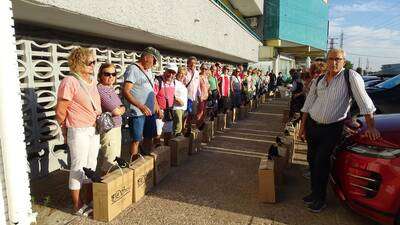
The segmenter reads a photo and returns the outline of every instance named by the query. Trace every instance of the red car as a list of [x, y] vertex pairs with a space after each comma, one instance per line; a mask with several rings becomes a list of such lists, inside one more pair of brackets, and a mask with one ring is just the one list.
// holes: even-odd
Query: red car
[[356, 134], [348, 134], [344, 135], [342, 142], [336, 150], [332, 158], [331, 184], [337, 196], [353, 210], [359, 213], [383, 224], [400, 225], [400, 114], [383, 114], [375, 116], [375, 126], [380, 131], [382, 138], [378, 140], [374, 141], [362, 136], [366, 128], [365, 120], [360, 118], [359, 122], [361, 126]]

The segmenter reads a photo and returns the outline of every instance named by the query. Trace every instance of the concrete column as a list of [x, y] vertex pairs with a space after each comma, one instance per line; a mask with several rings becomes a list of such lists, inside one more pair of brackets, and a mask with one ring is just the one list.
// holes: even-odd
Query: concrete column
[[28, 173], [28, 165], [26, 153], [26, 149], [22, 113], [22, 105], [21, 94], [18, 77], [19, 75], [18, 71], [15, 34], [11, 8], [11, 1], [7, 0], [0, 6], [0, 33], [3, 34], [0, 43], [0, 80], [0, 134], [2, 159], [3, 163], [4, 174], [0, 174], [4, 179], [6, 193], [7, 199], [8, 217], [10, 224], [28, 225], [36, 221], [36, 215], [32, 212]]
[[280, 55], [278, 54], [274, 62], [273, 66], [273, 70], [275, 74], [278, 74], [280, 72], [279, 65], [280, 59]]

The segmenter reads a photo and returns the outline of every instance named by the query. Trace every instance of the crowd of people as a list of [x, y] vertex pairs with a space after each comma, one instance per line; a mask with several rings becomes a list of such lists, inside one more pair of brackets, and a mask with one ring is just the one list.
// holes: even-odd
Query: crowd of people
[[[218, 113], [224, 113], [234, 108], [239, 108], [253, 99], [262, 94], [275, 91], [279, 81], [279, 77], [272, 73], [263, 74], [261, 70], [249, 68], [246, 71], [242, 65], [232, 66], [219, 63], [210, 64], [204, 63], [199, 66], [197, 58], [193, 56], [187, 58], [187, 66], [179, 66], [174, 63], [168, 63], [164, 65], [162, 74], [156, 74], [151, 71], [160, 57], [159, 51], [152, 47], [145, 48], [137, 62], [127, 67], [124, 76], [124, 82], [121, 89], [121, 97], [116, 93], [115, 88], [117, 77], [116, 66], [110, 63], [101, 64], [97, 74], [97, 78], [93, 76], [95, 63], [94, 57], [89, 49], [80, 47], [73, 50], [70, 54], [68, 59], [71, 75], [63, 79], [59, 87], [57, 95], [56, 118], [61, 128], [63, 136], [70, 150], [71, 161], [69, 182], [74, 210], [80, 215], [84, 214], [90, 206], [92, 193], [89, 180], [82, 169], [86, 168], [96, 171], [98, 161], [101, 175], [106, 174], [114, 163], [115, 158], [121, 156], [121, 129], [126, 117], [128, 123], [131, 142], [129, 152], [132, 161], [136, 160], [140, 154], [150, 154], [153, 149], [161, 144], [161, 138], [165, 139], [163, 143], [167, 146], [170, 139], [182, 135], [188, 136], [193, 128], [203, 129], [206, 119], [213, 120]], [[99, 134], [99, 125], [108, 115], [111, 119], [111, 127]], [[87, 195], [84, 202], [79, 193], [84, 184], [88, 186]]]
[[[243, 65], [232, 66], [219, 63], [210, 64], [204, 63], [198, 67], [198, 60], [195, 56], [188, 57], [186, 66], [179, 66], [174, 63], [167, 63], [163, 68], [163, 74], [157, 75], [151, 71], [160, 57], [159, 51], [152, 47], [145, 48], [137, 62], [128, 66], [124, 74], [124, 82], [119, 97], [114, 88], [117, 76], [116, 66], [110, 63], [103, 63], [98, 70], [97, 78], [93, 76], [95, 62], [93, 54], [89, 49], [80, 47], [73, 50], [68, 59], [71, 75], [64, 78], [59, 87], [57, 97], [56, 117], [69, 148], [71, 161], [69, 182], [74, 210], [80, 216], [86, 212], [92, 197], [91, 187], [89, 184], [85, 203], [80, 196], [81, 187], [90, 183], [82, 168], [85, 168], [95, 171], [99, 157], [101, 175], [106, 174], [114, 163], [115, 158], [121, 156], [121, 127], [123, 123], [123, 117], [128, 117], [129, 130], [131, 142], [129, 152], [132, 161], [137, 159], [140, 154], [150, 154], [154, 147], [161, 145], [161, 140], [163, 136], [165, 146], [174, 137], [182, 135], [188, 136], [193, 128], [203, 129], [206, 119], [213, 120], [218, 113], [224, 113], [235, 108], [239, 108], [263, 94], [272, 95], [282, 88], [292, 92], [289, 117], [293, 120], [300, 120], [300, 113], [302, 121], [300, 137], [307, 140], [309, 152], [308, 159], [310, 166], [312, 193], [303, 200], [308, 203], [313, 203], [313, 210], [319, 210], [324, 206], [328, 167], [324, 166], [330, 154], [325, 148], [331, 149], [338, 137], [349, 101], [347, 90], [340, 97], [337, 90], [331, 90], [333, 94], [338, 95], [337, 102], [330, 106], [332, 110], [328, 112], [325, 109], [332, 99], [328, 92], [323, 92], [328, 86], [328, 78], [335, 82], [340, 82], [330, 76], [343, 72], [343, 65], [338, 69], [338, 61], [343, 61], [345, 54], [341, 51], [331, 51], [328, 55], [328, 62], [321, 58], [317, 58], [308, 70], [290, 70], [290, 77], [285, 78], [282, 74], [264, 73], [260, 70], [251, 68], [244, 69]], [[354, 97], [372, 127], [366, 132], [372, 139], [380, 136], [373, 127], [372, 113], [375, 109], [369, 98], [360, 86], [359, 77], [352, 70], [350, 82], [354, 93]], [[99, 134], [99, 127], [109, 115], [112, 126]], [[328, 137], [319, 137], [323, 133], [327, 133]], [[326, 138], [324, 142], [316, 141]], [[339, 112], [335, 106], [340, 106]]]

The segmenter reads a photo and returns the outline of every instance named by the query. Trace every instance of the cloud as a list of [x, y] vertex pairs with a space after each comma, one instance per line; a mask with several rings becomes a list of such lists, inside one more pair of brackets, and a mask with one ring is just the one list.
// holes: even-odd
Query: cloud
[[[396, 30], [395, 28], [377, 28], [373, 27], [356, 25], [350, 26], [344, 26], [342, 22], [346, 21], [341, 17], [330, 20], [330, 36], [335, 37], [339, 37], [342, 30], [344, 33], [344, 49], [348, 54], [348, 59], [354, 63], [355, 67], [359, 66], [357, 61], [361, 60], [361, 65], [364, 69], [368, 58], [370, 70], [379, 71], [382, 64], [400, 63], [400, 30]], [[335, 40], [337, 44], [340, 40]]]
[[363, 63], [362, 66], [366, 67], [366, 61], [368, 58], [370, 65], [370, 69], [375, 71], [380, 70], [380, 66], [383, 64], [400, 63], [400, 42], [400, 31], [386, 28], [376, 29], [360, 26], [351, 26], [349, 27], [344, 27], [343, 31], [345, 35], [344, 40], [344, 48], [346, 52], [348, 52], [349, 59], [354, 63], [358, 63], [359, 57]]
[[[400, 2], [395, 2], [379, 0], [367, 0], [363, 1], [356, 1], [352, 3], [331, 5], [330, 12], [330, 26], [329, 24], [330, 37], [340, 37], [341, 32], [344, 31], [344, 49], [348, 54], [348, 59], [354, 63], [357, 68], [359, 59], [363, 68], [365, 68], [368, 57], [370, 69], [376, 71], [380, 70], [382, 64], [400, 63], [400, 27], [392, 26], [372, 26], [370, 21], [363, 21], [355, 23], [354, 16], [361, 17], [375, 15], [384, 15], [380, 12], [385, 12], [385, 20], [392, 21], [396, 16], [394, 11], [400, 7]], [[334, 42], [339, 43], [338, 38]]]
[[365, 12], [386, 12], [390, 10], [392, 10], [392, 5], [386, 3], [382, 1], [361, 1], [363, 2], [358, 2], [351, 4], [334, 5], [331, 9], [330, 14], [335, 16], [338, 15], [345, 15], [350, 13]]

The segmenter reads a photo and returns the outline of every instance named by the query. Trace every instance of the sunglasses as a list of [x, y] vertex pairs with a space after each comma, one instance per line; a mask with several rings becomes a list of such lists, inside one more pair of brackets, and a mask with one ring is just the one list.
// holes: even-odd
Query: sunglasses
[[89, 66], [94, 66], [95, 65], [95, 61], [92, 61], [88, 62], [89, 63], [85, 65]]
[[110, 76], [116, 77], [117, 75], [117, 73], [116, 72], [112, 73], [107, 72], [103, 72], [103, 76], [109, 77]]

